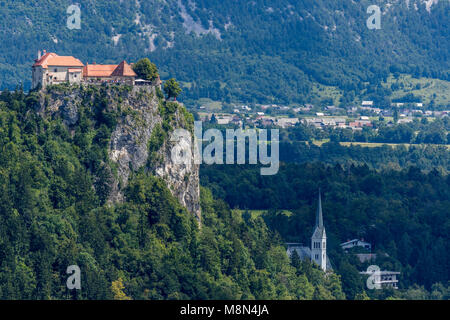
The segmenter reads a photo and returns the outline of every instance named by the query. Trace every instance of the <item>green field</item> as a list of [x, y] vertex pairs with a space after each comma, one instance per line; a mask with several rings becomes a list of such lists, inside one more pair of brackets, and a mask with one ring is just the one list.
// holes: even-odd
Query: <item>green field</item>
[[[429, 104], [433, 99], [436, 105], [450, 105], [450, 81], [428, 78], [420, 78], [416, 79], [409, 75], [400, 75], [397, 79], [391, 75], [384, 84], [384, 86], [389, 88], [394, 85], [393, 93], [391, 97], [393, 99], [400, 98], [410, 93], [421, 98], [424, 104]], [[395, 88], [397, 84], [399, 88]]]
[[202, 98], [197, 101], [197, 102], [200, 106], [205, 107], [205, 110], [212, 112], [217, 112], [222, 110], [222, 103], [218, 101], [214, 101], [208, 98]]
[[320, 140], [313, 140], [313, 142], [312, 143], [317, 146], [321, 146], [321, 145], [330, 141], [330, 139], [322, 139]]
[[341, 90], [337, 87], [333, 86], [329, 86], [318, 83], [314, 83], [312, 86], [312, 89], [310, 93], [310, 99], [317, 102], [323, 99], [330, 98], [333, 100], [333, 104], [336, 105], [338, 104], [340, 99], [342, 96], [342, 90]]
[[[375, 147], [380, 147], [384, 145], [387, 145], [393, 147], [404, 146], [408, 148], [408, 147], [413, 146], [426, 146], [426, 144], [416, 144], [394, 143], [387, 143], [367, 142], [340, 142], [340, 145], [343, 146], [359, 145], [359, 146], [372, 148]], [[312, 143], [317, 146], [320, 146], [330, 141], [330, 139], [323, 139], [321, 140], [314, 140]], [[431, 144], [429, 145], [438, 146], [445, 146], [443, 145]], [[444, 145], [449, 149], [450, 149], [450, 145]]]
[[[248, 212], [251, 214], [252, 218], [255, 218], [261, 215], [268, 210], [248, 210], [234, 209], [233, 212], [238, 214], [241, 215], [246, 211], [250, 211]], [[288, 216], [291, 216], [292, 214], [292, 212], [288, 210], [279, 210], [284, 214]]]

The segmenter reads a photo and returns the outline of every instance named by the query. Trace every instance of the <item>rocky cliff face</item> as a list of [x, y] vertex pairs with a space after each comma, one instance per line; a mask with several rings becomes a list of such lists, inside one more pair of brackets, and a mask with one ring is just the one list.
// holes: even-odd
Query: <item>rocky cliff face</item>
[[109, 185], [108, 203], [117, 203], [124, 200], [124, 189], [132, 172], [142, 169], [150, 171], [166, 181], [170, 190], [178, 199], [200, 222], [201, 218], [199, 199], [199, 166], [192, 164], [177, 164], [172, 160], [171, 151], [176, 142], [170, 139], [171, 133], [174, 129], [181, 128], [192, 130], [191, 116], [179, 103], [165, 103], [161, 95], [156, 87], [131, 87], [114, 85], [107, 87], [96, 86], [82, 87], [52, 87], [40, 92], [40, 101], [37, 107], [37, 112], [43, 116], [59, 116], [72, 132], [79, 121], [80, 115], [79, 108], [87, 108], [94, 109], [103, 104], [105, 112], [114, 115], [114, 125], [107, 149], [110, 163], [106, 164], [109, 172], [113, 173]]

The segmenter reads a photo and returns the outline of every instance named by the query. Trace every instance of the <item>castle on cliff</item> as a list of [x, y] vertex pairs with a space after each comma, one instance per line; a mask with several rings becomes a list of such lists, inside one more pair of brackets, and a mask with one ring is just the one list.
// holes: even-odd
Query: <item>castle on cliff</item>
[[[43, 56], [39, 50], [38, 56], [32, 67], [32, 89], [39, 87], [44, 88], [48, 85], [64, 83], [79, 83], [83, 82], [90, 83], [123, 83], [132, 85], [143, 84], [150, 84], [150, 82], [142, 79], [137, 79], [137, 75], [132, 68], [132, 64], [128, 64], [125, 60], [116, 65], [88, 64], [84, 65], [80, 60], [72, 56], [60, 56], [52, 52], [47, 53], [44, 49]], [[158, 77], [157, 84], [160, 85], [160, 80]]]

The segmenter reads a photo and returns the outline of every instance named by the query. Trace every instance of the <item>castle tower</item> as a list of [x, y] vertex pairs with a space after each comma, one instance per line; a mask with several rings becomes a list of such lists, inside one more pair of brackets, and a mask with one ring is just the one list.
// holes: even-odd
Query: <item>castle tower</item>
[[326, 242], [326, 235], [325, 228], [323, 222], [322, 208], [321, 201], [321, 193], [319, 188], [318, 208], [317, 208], [315, 229], [311, 238], [311, 260], [318, 264], [326, 273], [327, 270], [327, 265]]

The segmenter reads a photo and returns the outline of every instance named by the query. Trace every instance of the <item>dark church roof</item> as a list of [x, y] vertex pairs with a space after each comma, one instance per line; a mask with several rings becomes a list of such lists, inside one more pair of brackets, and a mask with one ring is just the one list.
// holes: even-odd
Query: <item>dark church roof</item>
[[318, 205], [316, 215], [316, 222], [314, 232], [312, 237], [315, 238], [319, 238], [326, 237], [325, 228], [323, 222], [323, 217], [321, 199], [321, 192], [319, 188], [319, 192]]

